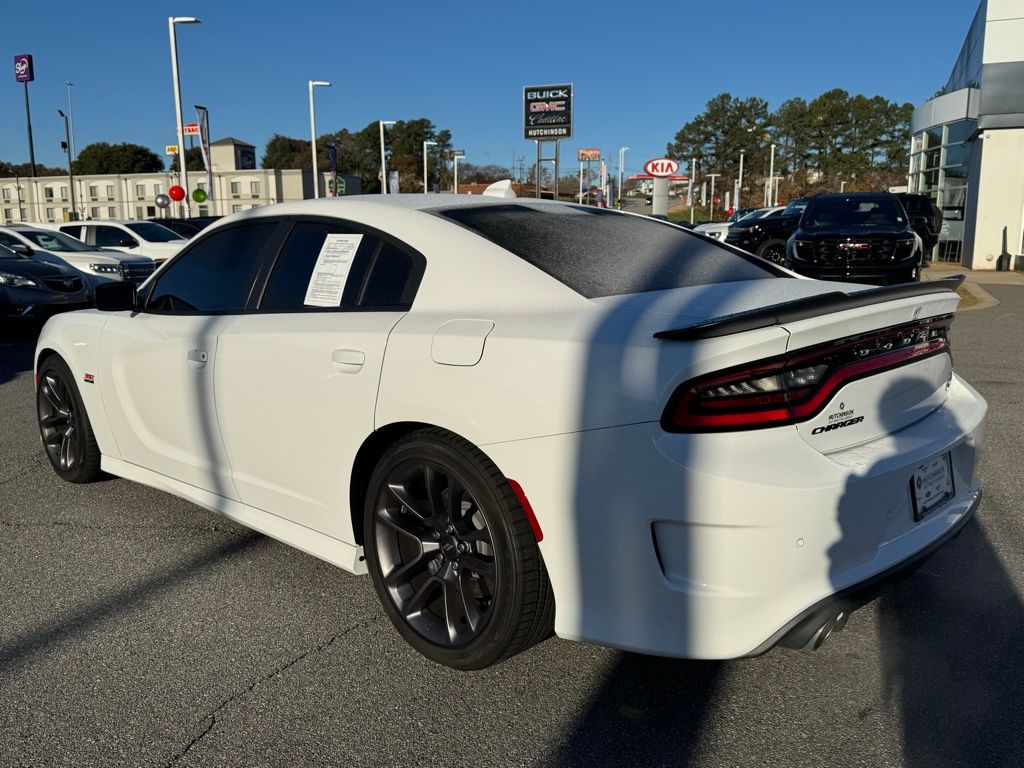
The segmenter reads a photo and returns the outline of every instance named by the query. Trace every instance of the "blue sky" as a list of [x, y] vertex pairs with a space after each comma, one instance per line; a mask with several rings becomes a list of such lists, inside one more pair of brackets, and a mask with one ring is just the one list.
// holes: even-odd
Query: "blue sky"
[[66, 105], [65, 81], [72, 79], [77, 148], [99, 140], [136, 142], [160, 151], [175, 140], [167, 16], [200, 16], [202, 25], [178, 28], [185, 121], [194, 119], [194, 103], [209, 106], [213, 139], [231, 135], [259, 145], [275, 132], [300, 137], [308, 136], [308, 79], [333, 81], [334, 86], [317, 92], [317, 123], [320, 131], [362, 127], [372, 120], [424, 117], [452, 131], [468, 162], [510, 165], [514, 153], [532, 159], [535, 145], [522, 140], [522, 85], [569, 82], [575, 85], [575, 136], [563, 144], [563, 163], [573, 164], [577, 147], [598, 147], [615, 159], [619, 146], [627, 145], [626, 172], [637, 172], [645, 160], [661, 155], [677, 130], [719, 92], [766, 97], [772, 107], [792, 96], [812, 97], [833, 87], [920, 104], [946, 82], [976, 8], [975, 0], [935, 0], [927, 4], [887, 0], [863, 0], [853, 3], [824, 0], [696, 2], [441, 2], [269, 2], [114, 0], [95, 3], [6, 3], [0, 28], [0, 115], [0, 160], [28, 161], [22, 86], [13, 80], [13, 55], [33, 53], [37, 78], [30, 88], [37, 163], [63, 166], [63, 124], [55, 110]]

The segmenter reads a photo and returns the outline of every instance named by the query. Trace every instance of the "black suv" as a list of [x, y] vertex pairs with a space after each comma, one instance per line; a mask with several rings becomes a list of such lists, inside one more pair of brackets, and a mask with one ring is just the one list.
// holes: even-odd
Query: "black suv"
[[751, 218], [743, 219], [732, 224], [726, 236], [725, 242], [778, 264], [784, 264], [786, 253], [786, 243], [791, 234], [796, 230], [801, 216], [809, 201], [803, 197], [791, 201], [781, 213], [763, 218]]
[[801, 274], [820, 279], [884, 282], [904, 282], [918, 279], [922, 256], [918, 240], [901, 203], [894, 195], [887, 193], [850, 193], [815, 196], [809, 203], [796, 230], [787, 244], [786, 266]]
[[923, 262], [929, 261], [933, 250], [938, 241], [943, 221], [941, 210], [931, 198], [923, 194], [898, 193], [894, 195], [900, 200], [909, 218], [911, 228], [921, 237], [923, 244]]

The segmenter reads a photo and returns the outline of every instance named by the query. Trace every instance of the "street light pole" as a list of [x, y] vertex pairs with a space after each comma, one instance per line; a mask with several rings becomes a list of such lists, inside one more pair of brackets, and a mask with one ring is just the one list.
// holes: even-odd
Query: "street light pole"
[[318, 169], [318, 160], [316, 142], [315, 111], [314, 108], [314, 87], [330, 87], [332, 83], [325, 81], [317, 81], [309, 80], [308, 85], [309, 106], [310, 114], [311, 146], [314, 200], [320, 197], [320, 181]]
[[72, 162], [76, 159], [75, 148], [75, 140], [73, 117], [72, 96], [71, 89], [74, 83], [68, 80], [66, 83], [68, 95], [68, 119], [70, 126], [70, 142], [69, 146], [70, 152], [70, 157]]
[[771, 203], [772, 180], [774, 176], [775, 143], [773, 142], [770, 146], [770, 165], [768, 179], [768, 183], [766, 191], [765, 207], [768, 207]]
[[458, 195], [458, 161], [463, 156], [455, 155], [453, 159], [454, 159], [454, 176], [453, 180], [454, 194]]
[[181, 211], [184, 217], [188, 218], [190, 211], [188, 200], [188, 180], [184, 147], [181, 99], [176, 38], [176, 24], [196, 24], [201, 23], [199, 19], [194, 17], [168, 17], [168, 23], [171, 53], [172, 77], [175, 103], [179, 166], [179, 182], [186, 193], [181, 205]]
[[621, 208], [624, 160], [625, 152], [629, 150], [629, 147], [620, 147], [619, 152], [618, 184], [617, 197], [617, 202], [620, 208]]
[[740, 150], [739, 172], [738, 185], [736, 192], [734, 203], [734, 207], [737, 211], [741, 208], [740, 199], [741, 199], [743, 179], [744, 161], [745, 150]]
[[71, 221], [77, 220], [77, 206], [72, 165], [69, 122], [69, 118], [62, 110], [58, 109], [59, 115], [63, 118], [65, 127], [65, 137], [64, 148], [68, 156], [67, 165], [68, 165], [69, 181], [71, 200]]
[[380, 151], [381, 163], [381, 187], [380, 194], [387, 194], [387, 174], [385, 150], [385, 146], [384, 125], [394, 125], [396, 121], [391, 121], [379, 120]]
[[425, 194], [428, 192], [428, 160], [427, 147], [437, 145], [437, 141], [423, 141], [423, 190]]
[[711, 174], [706, 174], [707, 177], [711, 179], [711, 187], [709, 201], [709, 219], [713, 219], [715, 184], [715, 179], [722, 174], [716, 173]]

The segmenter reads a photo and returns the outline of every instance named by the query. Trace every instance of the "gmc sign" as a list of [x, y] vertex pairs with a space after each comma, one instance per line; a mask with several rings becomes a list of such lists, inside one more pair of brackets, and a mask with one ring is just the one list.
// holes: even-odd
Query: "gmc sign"
[[547, 86], [529, 86], [524, 88], [524, 138], [536, 140], [556, 140], [572, 138], [572, 84]]

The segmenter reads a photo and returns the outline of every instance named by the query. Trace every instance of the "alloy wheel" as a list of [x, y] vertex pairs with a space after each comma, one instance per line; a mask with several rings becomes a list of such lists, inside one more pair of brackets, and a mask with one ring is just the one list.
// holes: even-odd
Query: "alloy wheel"
[[48, 370], [43, 376], [39, 384], [39, 420], [44, 446], [52, 463], [62, 471], [72, 470], [83, 461], [83, 444], [81, 438], [81, 427], [72, 393], [63, 378]]
[[498, 588], [498, 564], [486, 516], [466, 484], [448, 468], [436, 462], [416, 459], [396, 465], [380, 488], [374, 509], [376, 551], [385, 590], [406, 623], [427, 640], [442, 647], [461, 647], [478, 636], [490, 618], [493, 601]]

